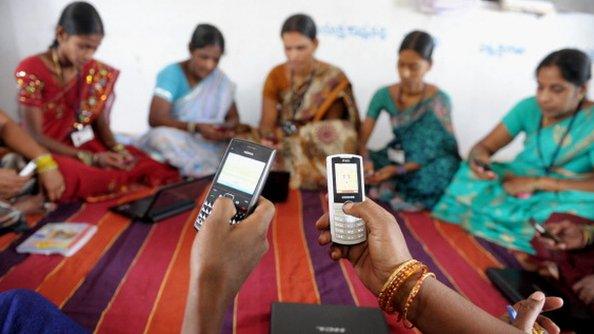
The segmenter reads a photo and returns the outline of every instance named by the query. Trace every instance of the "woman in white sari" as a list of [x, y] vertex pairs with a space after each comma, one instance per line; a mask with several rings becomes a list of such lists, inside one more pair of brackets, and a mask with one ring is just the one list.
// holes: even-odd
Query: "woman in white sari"
[[169, 65], [158, 74], [156, 86], [150, 108], [149, 123], [152, 129], [137, 141], [137, 146], [149, 153], [155, 159], [169, 163], [178, 168], [183, 175], [198, 177], [216, 172], [220, 158], [224, 152], [228, 140], [233, 137], [235, 128], [239, 123], [239, 115], [234, 101], [235, 85], [217, 66], [224, 51], [224, 39], [222, 34], [215, 26], [200, 23], [196, 28], [189, 43], [190, 59]]

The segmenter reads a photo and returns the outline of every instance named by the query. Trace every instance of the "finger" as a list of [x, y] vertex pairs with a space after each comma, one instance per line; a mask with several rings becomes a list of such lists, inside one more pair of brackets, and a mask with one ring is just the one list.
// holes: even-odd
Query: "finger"
[[549, 296], [545, 298], [545, 302], [543, 308], [543, 312], [555, 310], [560, 308], [563, 306], [564, 302], [562, 298], [553, 296]]
[[255, 209], [240, 225], [244, 225], [248, 226], [252, 224], [257, 224], [256, 232], [260, 234], [266, 234], [269, 228], [269, 226], [275, 214], [275, 206], [268, 200], [261, 196]]
[[537, 318], [537, 323], [547, 331], [547, 333], [552, 334], [556, 334], [560, 333], [560, 328], [549, 318], [545, 316], [541, 315]]
[[580, 280], [572, 286], [572, 288], [574, 292], [578, 292], [580, 290], [584, 287], [585, 282], [584, 280]]
[[331, 233], [328, 231], [325, 231], [321, 232], [318, 238], [318, 243], [323, 246], [331, 242]]
[[329, 228], [329, 217], [328, 213], [325, 213], [316, 221], [315, 228], [321, 231], [328, 230]]
[[528, 298], [517, 303], [514, 307], [517, 311], [517, 317], [513, 324], [516, 327], [525, 332], [530, 332], [535, 322], [541, 311], [545, 301], [545, 295], [541, 291], [537, 291], [533, 293]]
[[[223, 220], [221, 221], [228, 222], [236, 213], [236, 209], [234, 205], [232, 200], [228, 197], [220, 196], [215, 200], [212, 211], [207, 219], [212, 217], [212, 219]], [[222, 225], [228, 225], [227, 223]]]
[[386, 223], [381, 218], [386, 212], [383, 208], [370, 199], [366, 199], [365, 201], [358, 203], [348, 202], [343, 206], [343, 210], [346, 214], [361, 218], [365, 221], [366, 225], [371, 229], [379, 228], [378, 224], [382, 224]]
[[330, 255], [333, 260], [337, 261], [341, 259], [346, 254], [343, 254], [341, 248], [336, 246], [332, 246], [330, 249]]

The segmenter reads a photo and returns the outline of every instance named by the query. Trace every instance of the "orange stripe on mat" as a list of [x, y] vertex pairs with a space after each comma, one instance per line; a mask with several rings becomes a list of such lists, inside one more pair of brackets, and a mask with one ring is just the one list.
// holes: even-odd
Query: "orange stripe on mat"
[[73, 256], [65, 258], [52, 272], [47, 275], [45, 279], [36, 290], [61, 308], [68, 299], [69, 299], [102, 256], [111, 246], [118, 237], [126, 228], [130, 224], [130, 220], [119, 215], [107, 212], [98, 224], [98, 230], [88, 243]]
[[279, 301], [286, 302], [320, 303], [320, 297], [314, 275], [313, 268], [305, 239], [302, 223], [303, 220], [301, 195], [298, 190], [290, 190], [288, 201], [277, 205], [277, 210], [275, 220], [273, 224], [273, 238], [277, 271], [277, 284], [279, 295]]

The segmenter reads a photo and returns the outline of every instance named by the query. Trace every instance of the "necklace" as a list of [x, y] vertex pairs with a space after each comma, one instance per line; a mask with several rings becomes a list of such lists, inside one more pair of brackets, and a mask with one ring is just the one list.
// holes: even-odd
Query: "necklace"
[[58, 53], [56, 48], [52, 48], [51, 51], [51, 55], [55, 71], [57, 76], [58, 76], [59, 80], [62, 85], [64, 84], [64, 80], [62, 68], [59, 62], [59, 60]]
[[561, 138], [554, 151], [548, 166], [547, 165], [544, 159], [544, 156], [541, 147], [541, 142], [540, 137], [544, 122], [544, 118], [541, 114], [539, 125], [536, 136], [537, 153], [547, 176], [551, 172], [554, 166], [559, 154], [565, 140], [572, 128], [578, 113], [582, 106], [584, 99], [578, 103], [578, 104], [572, 116], [569, 124], [565, 132]]

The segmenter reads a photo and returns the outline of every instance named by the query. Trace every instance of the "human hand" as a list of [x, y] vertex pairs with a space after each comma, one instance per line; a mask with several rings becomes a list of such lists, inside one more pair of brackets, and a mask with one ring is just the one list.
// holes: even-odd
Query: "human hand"
[[473, 172], [479, 179], [490, 180], [497, 178], [497, 176], [490, 168], [490, 157], [474, 157], [470, 156], [468, 163], [470, 168]]
[[590, 275], [585, 277], [575, 284], [573, 285], [572, 289], [584, 303], [588, 305], [594, 303], [594, 275]]
[[[411, 258], [410, 254], [401, 231], [394, 216], [370, 199], [366, 199], [363, 203], [346, 203], [342, 210], [347, 214], [364, 219], [367, 231], [367, 240], [360, 244], [349, 246], [334, 244], [330, 247], [330, 255], [333, 260], [344, 258], [348, 259], [353, 265], [359, 277], [368, 289], [377, 296], [380, 292], [383, 286], [396, 267]], [[329, 217], [326, 212], [316, 223], [316, 227], [320, 232], [318, 242], [322, 245], [331, 244], [331, 236], [329, 228]]]
[[364, 159], [363, 165], [364, 167], [364, 173], [365, 177], [370, 176], [374, 174], [374, 167], [373, 162], [369, 159]]
[[372, 174], [366, 178], [365, 182], [368, 184], [372, 185], [376, 185], [380, 183], [389, 179], [397, 174], [397, 166], [393, 165], [389, 165], [384, 167], [383, 167]]
[[50, 202], [54, 202], [60, 199], [65, 190], [65, 184], [63, 176], [58, 169], [52, 169], [39, 174], [38, 177], [39, 181], [47, 196]]
[[531, 177], [524, 177], [512, 175], [509, 175], [504, 178], [503, 186], [506, 192], [512, 196], [516, 196], [524, 194], [531, 194], [537, 189], [537, 185], [538, 179]]
[[254, 212], [235, 226], [228, 223], [235, 214], [236, 210], [232, 200], [225, 197], [219, 197], [215, 202], [211, 213], [204, 223], [202, 228], [195, 238], [192, 248], [191, 261], [191, 270], [193, 278], [201, 281], [205, 284], [222, 292], [221, 298], [232, 298], [236, 294], [247, 277], [269, 248], [267, 237], [268, 228], [275, 213], [275, 207], [271, 202], [261, 197]]
[[547, 248], [555, 250], [568, 250], [581, 249], [585, 247], [587, 242], [584, 237], [583, 232], [583, 225], [578, 223], [572, 222], [568, 220], [564, 220], [560, 222], [550, 222], [545, 224], [544, 227], [552, 234], [559, 238], [561, 242], [557, 243], [555, 241], [537, 234], [538, 241], [545, 245]]
[[16, 196], [20, 194], [22, 190], [25, 185], [31, 178], [30, 176], [19, 176], [15, 170], [10, 169], [0, 168], [0, 198], [5, 199], [9, 199]]
[[512, 307], [517, 311], [517, 317], [512, 323], [513, 326], [527, 333], [532, 333], [532, 330], [536, 323], [546, 330], [548, 333], [553, 334], [560, 333], [559, 327], [550, 319], [540, 314], [541, 312], [559, 309], [563, 304], [563, 300], [558, 297], [546, 297], [541, 291], [536, 291], [527, 299], [521, 300]]
[[220, 131], [218, 127], [214, 125], [210, 124], [201, 123], [197, 123], [196, 126], [197, 132], [199, 132], [204, 138], [208, 140], [219, 141], [224, 141], [230, 139], [230, 134], [226, 131]]
[[132, 166], [127, 161], [126, 156], [121, 153], [119, 153], [108, 151], [103, 152], [94, 153], [93, 158], [95, 164], [100, 167], [108, 168], [112, 168], [124, 170], [130, 170]]

